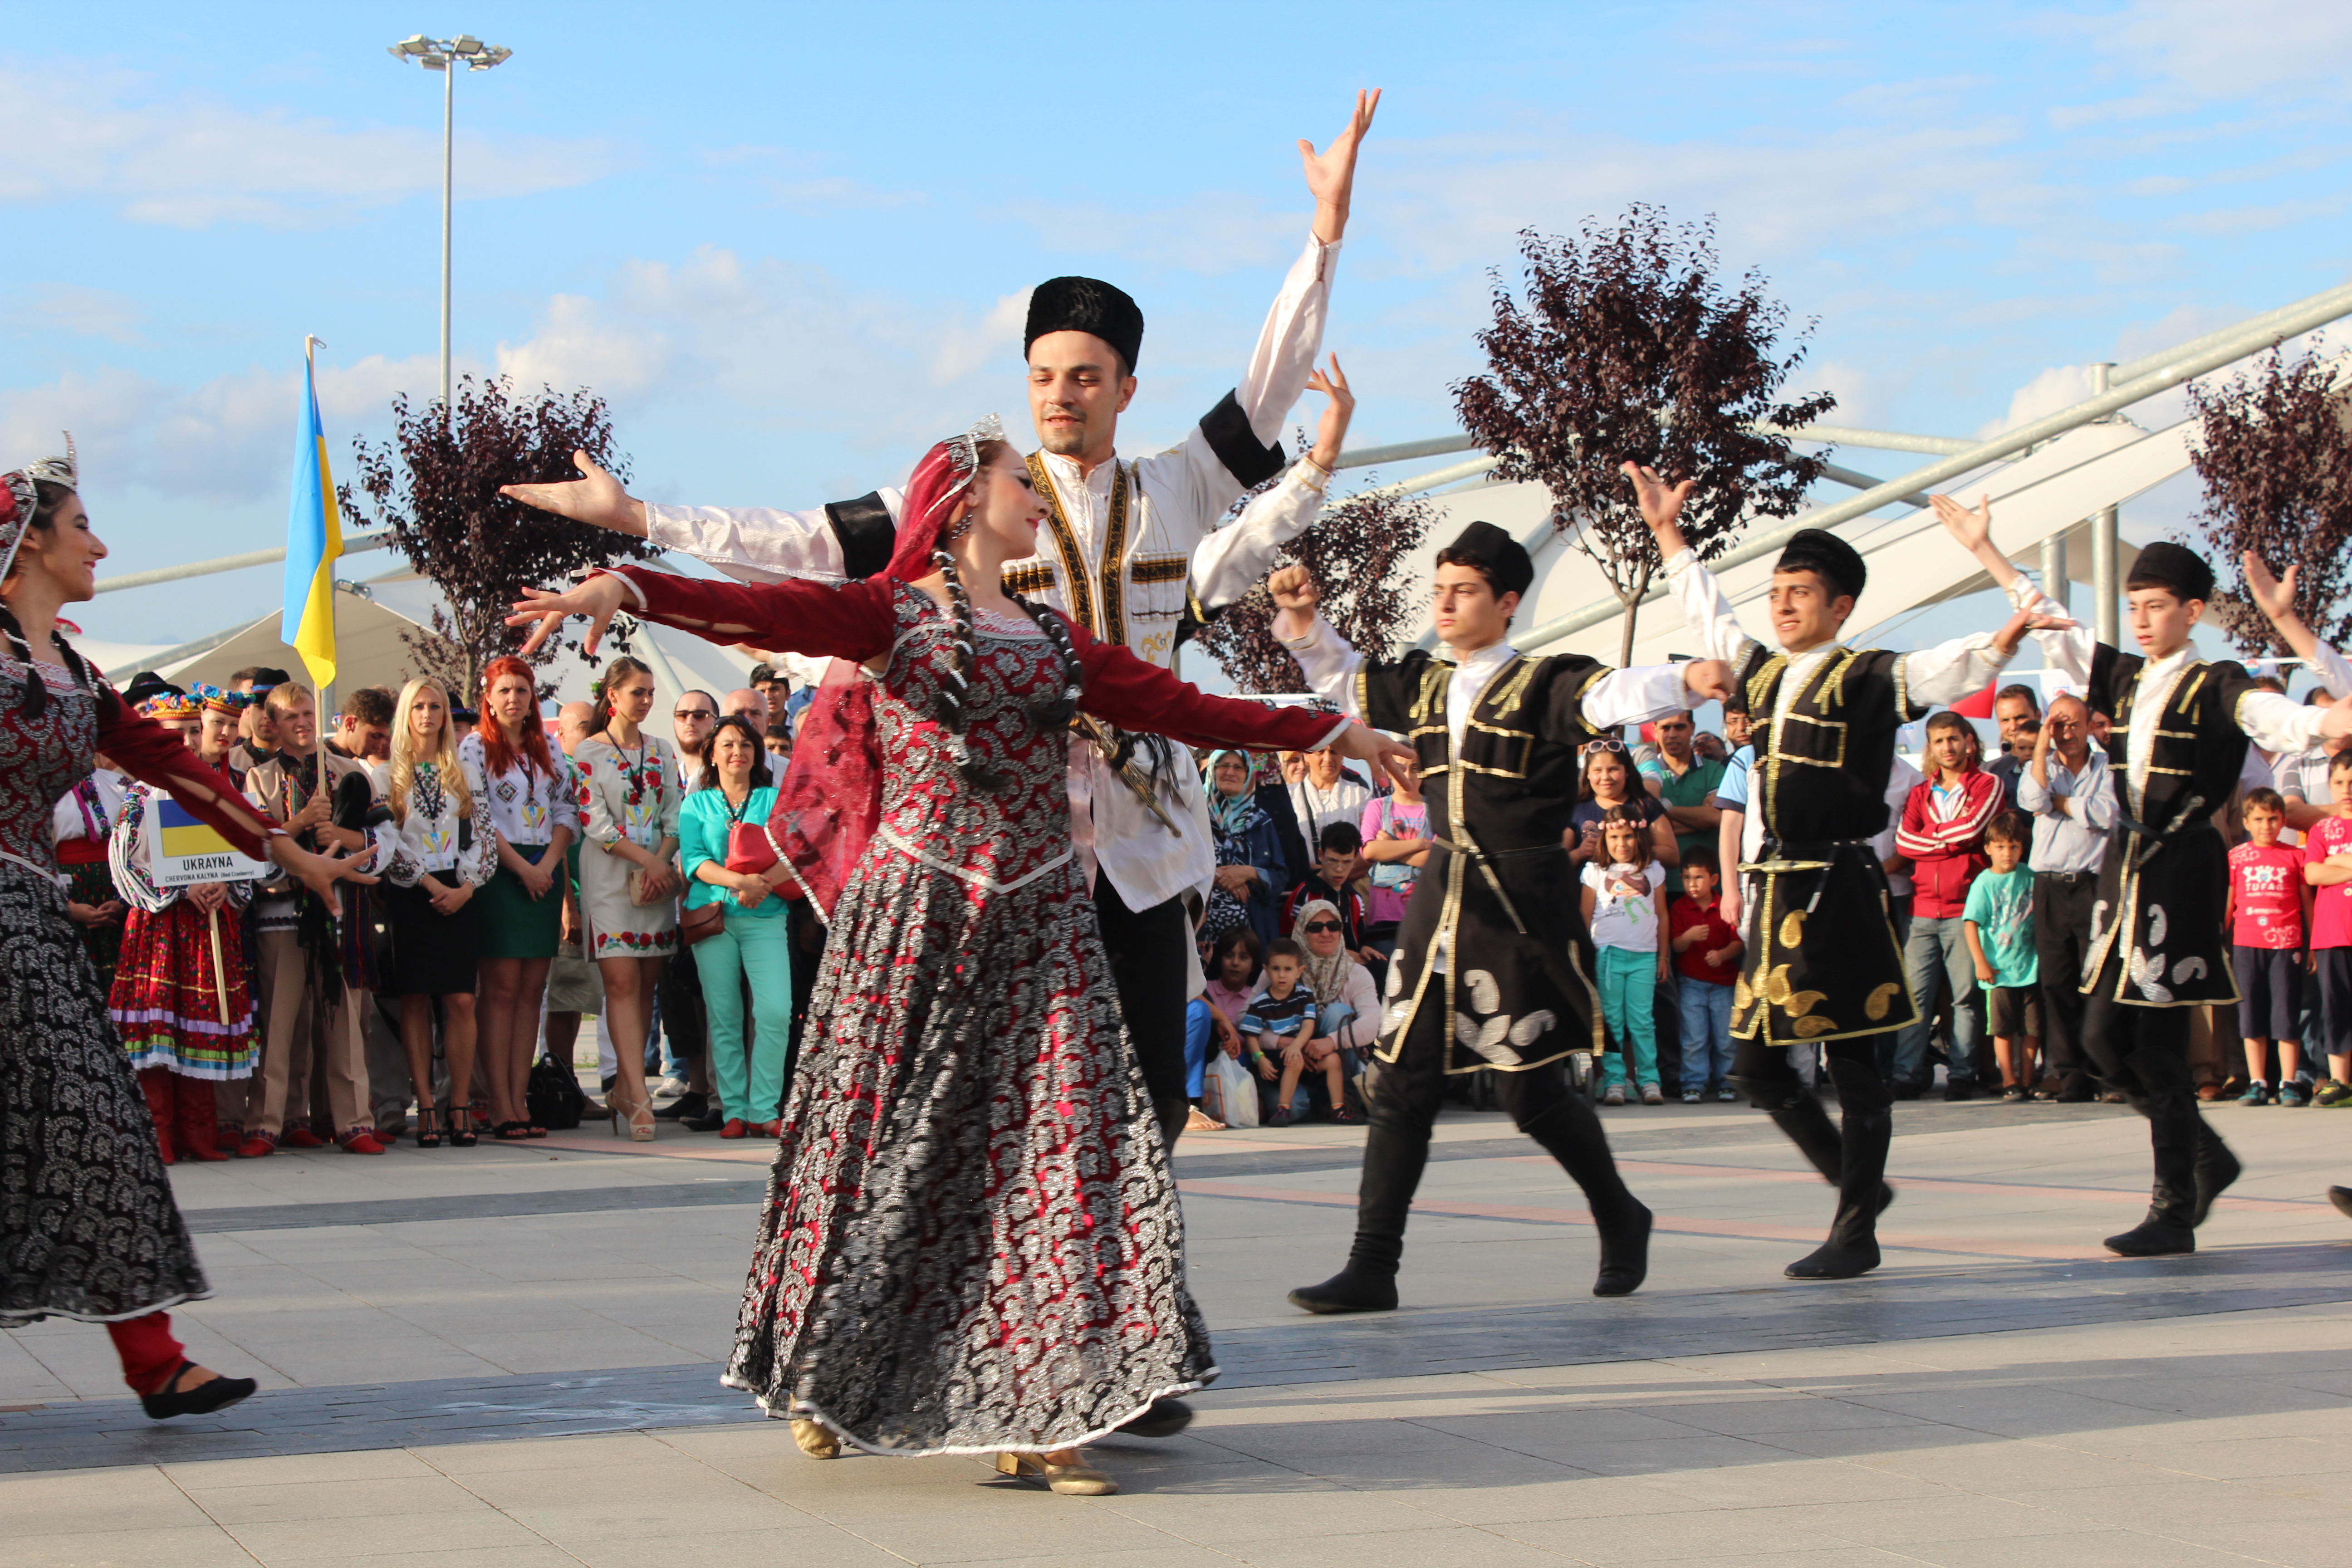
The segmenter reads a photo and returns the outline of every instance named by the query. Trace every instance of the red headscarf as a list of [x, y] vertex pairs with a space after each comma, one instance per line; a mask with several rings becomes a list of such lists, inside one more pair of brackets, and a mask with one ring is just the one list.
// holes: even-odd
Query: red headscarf
[[[768, 830], [772, 846], [822, 916], [828, 920], [846, 880], [865, 853], [878, 821], [883, 766], [872, 709], [871, 682], [858, 666], [838, 658], [831, 661], [815, 698], [803, 715]], [[971, 431], [931, 447], [913, 468], [899, 511], [891, 560], [869, 583], [911, 582], [932, 574], [945, 521], [979, 476], [981, 446], [1004, 437], [993, 416]]]

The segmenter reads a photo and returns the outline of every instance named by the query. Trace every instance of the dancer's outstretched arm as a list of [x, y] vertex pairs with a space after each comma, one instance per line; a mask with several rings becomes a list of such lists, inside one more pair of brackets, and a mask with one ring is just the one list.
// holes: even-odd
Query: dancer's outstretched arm
[[1638, 507], [1654, 535], [1673, 591], [1686, 622], [1708, 657], [1727, 661], [1736, 670], [1756, 648], [1759, 641], [1748, 633], [1712, 573], [1698, 562], [1678, 528], [1679, 512], [1696, 483], [1690, 479], [1670, 484], [1653, 469], [1628, 461], [1622, 468], [1633, 484]]
[[582, 615], [592, 621], [583, 648], [593, 656], [614, 616], [625, 611], [657, 624], [672, 626], [728, 647], [741, 643], [806, 655], [865, 661], [888, 651], [896, 628], [891, 583], [855, 581], [833, 586], [803, 581], [767, 584], [742, 584], [687, 578], [640, 566], [597, 572], [562, 595], [526, 586], [507, 624], [533, 628], [521, 651], [526, 658], [543, 645], [565, 618]]
[[[1367, 662], [1317, 611], [1320, 594], [1301, 566], [1282, 567], [1267, 582], [1278, 608], [1273, 630], [1298, 662], [1312, 689], [1351, 715], [1362, 717], [1363, 690], [1357, 678]], [[1592, 729], [1605, 731], [1664, 716], [1731, 695], [1731, 668], [1721, 660], [1711, 659], [1610, 671], [1587, 689], [1581, 699], [1582, 718]]]
[[1330, 398], [1320, 418], [1316, 444], [1273, 489], [1253, 499], [1233, 523], [1211, 532], [1194, 551], [1191, 567], [1192, 594], [1205, 619], [1242, 598], [1271, 568], [1278, 549], [1314, 523], [1320, 515], [1355, 405], [1355, 399], [1334, 353], [1330, 358], [1328, 374], [1314, 372], [1307, 385]]
[[2063, 605], [2041, 591], [1990, 541], [1991, 517], [1989, 495], [1980, 496], [1979, 506], [1973, 510], [1962, 507], [1952, 497], [1937, 494], [1930, 498], [1935, 512], [1950, 535], [1981, 564], [1996, 584], [2004, 590], [2013, 605], [2050, 623], [2035, 628], [2035, 638], [2047, 663], [2078, 683], [2088, 683], [2097, 644], [2094, 631], [2071, 621]]
[[2250, 595], [2296, 655], [2305, 659], [2321, 686], [2338, 694], [2352, 691], [2352, 663], [2338, 650], [2320, 639], [2295, 609], [2295, 588], [2299, 567], [2291, 565], [2283, 576], [2274, 576], [2259, 554], [2248, 551], [2242, 557]]

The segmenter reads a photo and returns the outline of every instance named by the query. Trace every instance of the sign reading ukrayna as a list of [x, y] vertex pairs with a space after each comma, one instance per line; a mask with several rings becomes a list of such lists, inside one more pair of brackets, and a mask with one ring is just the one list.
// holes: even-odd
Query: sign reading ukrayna
[[268, 863], [251, 858], [234, 848], [217, 830], [201, 821], [169, 795], [153, 799], [144, 823], [145, 847], [153, 880], [158, 887], [180, 887], [201, 883], [250, 880], [267, 877], [272, 870]]

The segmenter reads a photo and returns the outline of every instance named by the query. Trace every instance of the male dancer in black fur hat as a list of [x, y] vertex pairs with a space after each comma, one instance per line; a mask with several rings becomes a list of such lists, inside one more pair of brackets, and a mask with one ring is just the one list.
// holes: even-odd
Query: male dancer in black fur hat
[[1279, 613], [1275, 628], [1315, 689], [1368, 724], [1412, 737], [1436, 847], [1417, 882], [1390, 971], [1379, 1036], [1356, 1235], [1346, 1268], [1330, 1279], [1289, 1292], [1291, 1303], [1318, 1314], [1393, 1310], [1406, 1221], [1449, 1075], [1494, 1068], [1501, 1100], [1519, 1129], [1554, 1156], [1584, 1191], [1601, 1237], [1595, 1295], [1622, 1296], [1644, 1279], [1651, 1213], [1625, 1189], [1593, 1109], [1567, 1084], [1563, 1060], [1572, 1049], [1600, 1044], [1591, 938], [1580, 915], [1574, 872], [1563, 847], [1584, 747], [1612, 730], [1728, 695], [1729, 668], [1716, 660], [1613, 672], [1580, 654], [1528, 658], [1509, 647], [1507, 625], [1534, 575], [1528, 551], [1498, 527], [1475, 521], [1435, 557], [1433, 624], [1445, 650], [1368, 662], [1314, 612], [1319, 595], [1302, 567], [1284, 567], [1268, 579]]
[[[2151, 1207], [2140, 1226], [2105, 1239], [2107, 1248], [2126, 1257], [2189, 1253], [2215, 1198], [2241, 1174], [2240, 1163], [2201, 1116], [2188, 1066], [2189, 1008], [2239, 999], [2222, 920], [2228, 879], [2226, 849], [2211, 815], [2233, 797], [2250, 738], [2267, 751], [2297, 752], [2352, 730], [2352, 697], [2318, 710], [2263, 689], [2233, 660], [2202, 661], [2189, 637], [2215, 590], [2211, 565], [2187, 548], [2165, 541], [2142, 548], [2126, 584], [2127, 617], [2139, 654], [2125, 653], [2074, 626], [2037, 634], [2047, 662], [2081, 684], [2088, 705], [2115, 720], [2106, 745], [2117, 779], [2118, 814], [2100, 877], [2081, 987], [2086, 995], [2083, 1044], [2100, 1071], [2149, 1121], [2154, 1169]], [[1939, 495], [1931, 499], [1941, 521], [2025, 613], [2058, 611], [1990, 542], [1990, 499], [1973, 511]], [[2297, 652], [2326, 671], [2345, 667], [2294, 615], [2291, 579], [2283, 596], [2263, 563], [2250, 555], [2245, 564], [2254, 598]]]
[[[1707, 655], [1731, 660], [1751, 719], [1754, 756], [1748, 811], [1761, 815], [1765, 836], [1759, 861], [1741, 867], [1755, 894], [1742, 930], [1746, 951], [1733, 1000], [1734, 1082], [1782, 1129], [1840, 1194], [1830, 1236], [1822, 1247], [1784, 1270], [1791, 1279], [1849, 1279], [1878, 1266], [1875, 1218], [1894, 1195], [1884, 1181], [1892, 1130], [1891, 1097], [1876, 1066], [1876, 1037], [1909, 1025], [1916, 1014], [1888, 914], [1887, 883], [1871, 842], [1887, 825], [1886, 792], [1898, 727], [1982, 687], [2009, 662], [2027, 629], [2050, 619], [2021, 610], [1997, 635], [1974, 634], [1911, 654], [1846, 648], [1837, 638], [1866, 582], [1864, 560], [1847, 542], [1822, 530], [1806, 529], [1790, 539], [1774, 569], [1768, 605], [1778, 650], [1752, 637], [1681, 535], [1676, 520], [1693, 482], [1670, 485], [1653, 471], [1625, 464], [1687, 622]], [[1788, 1059], [1787, 1047], [1820, 1043], [1839, 1096], [1843, 1126], [1835, 1128]], [[1741, 880], [1726, 874], [1727, 902], [1738, 899]]]
[[[1005, 587], [1063, 611], [1095, 635], [1167, 668], [1187, 626], [1241, 597], [1270, 567], [1276, 551], [1312, 518], [1330, 475], [1305, 457], [1234, 525], [1217, 526], [1244, 489], [1285, 471], [1276, 435], [1315, 369], [1359, 152], [1380, 97], [1360, 92], [1350, 124], [1322, 154], [1299, 142], [1307, 184], [1318, 203], [1311, 237], [1269, 314], [1242, 381], [1171, 450], [1133, 460], [1116, 456], [1117, 420], [1134, 395], [1144, 318], [1131, 297], [1098, 279], [1056, 277], [1033, 291], [1024, 338], [1030, 403], [1041, 449], [1028, 459], [1038, 491], [1051, 506], [1038, 556], [1006, 567]], [[1073, 833], [1090, 876], [1114, 982], [1164, 1138], [1171, 1149], [1189, 1115], [1183, 1048], [1184, 1007], [1202, 984], [1186, 900], [1204, 897], [1216, 868], [1205, 801], [1194, 769], [1171, 752], [1104, 732], [1114, 756], [1086, 739], [1074, 743], [1069, 784]], [[806, 512], [646, 505], [581, 455], [582, 482], [507, 486], [504, 493], [564, 516], [648, 538], [749, 582], [799, 576], [865, 577], [887, 563], [900, 494], [888, 489]], [[1156, 776], [1147, 794], [1134, 786], [1139, 763]]]

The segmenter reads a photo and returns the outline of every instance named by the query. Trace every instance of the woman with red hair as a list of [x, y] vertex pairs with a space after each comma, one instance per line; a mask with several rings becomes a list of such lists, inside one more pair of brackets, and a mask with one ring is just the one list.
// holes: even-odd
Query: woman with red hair
[[746, 642], [836, 660], [802, 732], [768, 837], [830, 925], [726, 1382], [751, 1391], [813, 1458], [832, 1458], [841, 1443], [891, 1455], [996, 1452], [1000, 1469], [1079, 1494], [1113, 1492], [1116, 1483], [1084, 1463], [1079, 1446], [1139, 1420], [1165, 1436], [1190, 1415], [1175, 1399], [1214, 1375], [1207, 1332], [1183, 1281], [1181, 1209], [1150, 1099], [1122, 1027], [1066, 789], [1075, 714], [1193, 744], [1340, 751], [1383, 765], [1402, 749], [1334, 715], [1206, 697], [1132, 654], [1003, 591], [1003, 564], [1034, 554], [1044, 510], [1024, 466], [992, 422], [928, 452], [910, 479], [889, 566], [863, 582], [740, 586], [629, 568], [518, 605], [517, 624], [591, 615], [590, 648], [620, 608], [729, 644]]
[[[460, 763], [482, 781], [497, 840], [498, 870], [480, 890], [478, 1072], [488, 1089], [493, 1136], [504, 1142], [546, 1135], [529, 1122], [526, 1090], [538, 1031], [541, 999], [558, 944], [568, 876], [567, 850], [580, 829], [576, 793], [570, 764], [552, 752], [539, 716], [536, 678], [529, 664], [511, 657], [493, 660], [484, 670], [480, 722], [459, 744]], [[463, 1086], [452, 1085], [453, 1103], [466, 1097]]]

